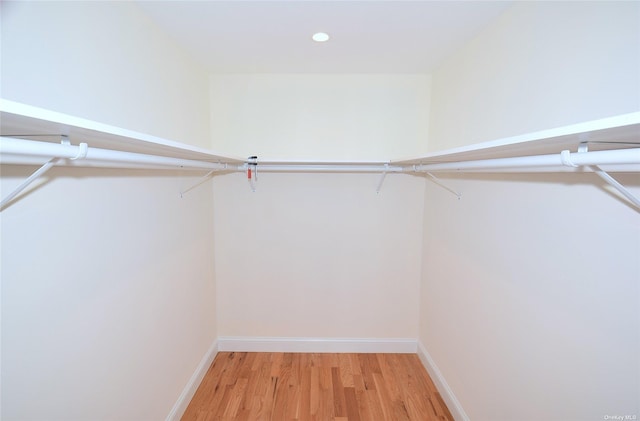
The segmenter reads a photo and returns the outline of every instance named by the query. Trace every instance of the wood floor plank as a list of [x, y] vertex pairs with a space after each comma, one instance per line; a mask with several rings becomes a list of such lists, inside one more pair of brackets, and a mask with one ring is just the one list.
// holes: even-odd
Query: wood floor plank
[[364, 399], [364, 405], [367, 406], [370, 413], [370, 418], [367, 419], [376, 420], [386, 420], [384, 412], [377, 390], [372, 389], [370, 390], [366, 390], [363, 397]]
[[384, 385], [388, 392], [390, 399], [395, 401], [400, 399], [401, 397], [400, 389], [401, 385], [400, 381], [401, 377], [397, 372], [392, 369], [390, 364], [390, 360], [394, 360], [397, 358], [389, 358], [385, 357], [390, 354], [376, 354], [378, 362], [380, 369], [381, 376]]
[[331, 367], [331, 378], [333, 389], [333, 403], [334, 413], [336, 417], [344, 417], [347, 415], [347, 411], [345, 398], [344, 391], [344, 386], [343, 386], [339, 367]]
[[315, 366], [310, 366], [310, 413], [314, 420], [317, 415], [319, 410], [320, 404], [320, 388], [319, 371], [319, 367]]
[[223, 418], [228, 419], [235, 419], [239, 409], [242, 401], [246, 395], [245, 393], [247, 386], [248, 382], [248, 378], [239, 378], [235, 384], [231, 387], [231, 391], [229, 399], [223, 414]]
[[356, 393], [354, 387], [346, 387], [344, 390], [346, 407], [347, 413], [347, 420], [352, 421], [361, 421], [359, 406], [357, 399]]
[[373, 379], [374, 367], [371, 366], [371, 360], [368, 356], [368, 354], [358, 354], [358, 360], [360, 364], [360, 369], [365, 386], [365, 390], [375, 390], [375, 384]]
[[318, 420], [326, 420], [333, 419], [334, 415], [333, 394], [333, 390], [331, 376], [331, 368], [328, 363], [328, 359], [322, 358], [323, 365], [320, 368], [320, 403], [318, 415]]
[[364, 381], [361, 374], [356, 374], [358, 375], [354, 375], [354, 388], [358, 405], [358, 409], [362, 420], [371, 420], [375, 419], [372, 413], [372, 409], [368, 402], [367, 391], [364, 384]]
[[182, 418], [186, 421], [234, 420], [239, 421], [448, 421], [453, 419], [443, 400], [415, 354], [378, 354], [260, 353], [220, 352], [209, 369]]
[[341, 376], [341, 380], [344, 387], [354, 387], [353, 380], [353, 376], [350, 354], [338, 354], [339, 365]]
[[311, 421], [311, 374], [310, 359], [308, 358], [308, 354], [303, 354], [301, 358], [300, 367], [300, 388], [298, 420], [301, 421]]

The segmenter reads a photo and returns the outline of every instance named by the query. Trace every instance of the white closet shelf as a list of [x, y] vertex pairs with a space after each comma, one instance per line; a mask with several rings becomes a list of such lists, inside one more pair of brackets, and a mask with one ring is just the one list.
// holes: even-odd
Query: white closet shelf
[[[631, 113], [472, 145], [432, 153], [422, 156], [390, 161], [327, 161], [259, 159], [259, 167], [267, 171], [320, 171], [324, 169], [347, 172], [351, 169], [374, 172], [399, 172], [430, 171], [429, 164], [462, 163], [509, 158], [534, 157], [544, 155], [560, 155], [561, 151], [568, 150], [575, 153], [581, 143], [587, 142], [589, 152], [635, 148], [624, 153], [634, 161], [640, 152], [640, 112]], [[213, 151], [72, 116], [3, 99], [0, 99], [0, 134], [54, 144], [60, 142], [62, 136], [66, 136], [72, 144], [87, 143], [90, 149], [101, 149], [204, 162], [229, 164], [228, 170], [243, 171], [246, 157], [227, 156]], [[520, 172], [539, 171], [584, 171], [584, 168], [575, 169], [558, 161], [558, 165], [539, 166], [534, 169], [518, 164], [512, 167], [502, 167], [500, 171]], [[14, 159], [4, 150], [2, 163], [44, 163], [46, 158]], [[607, 171], [640, 171], [640, 165], [625, 163], [621, 165], [607, 165]], [[66, 159], [63, 164], [73, 166], [92, 166], [89, 159], [72, 161]], [[453, 166], [432, 171], [464, 171]], [[113, 167], [131, 167], [125, 163]], [[141, 164], [142, 169], [150, 166]]]
[[575, 153], [583, 142], [587, 142], [589, 151], [597, 151], [640, 148], [640, 112], [625, 114], [536, 132], [430, 153], [423, 156], [390, 161], [394, 165], [414, 165], [461, 162], [558, 154], [565, 149]]
[[[42, 166], [20, 186], [0, 203], [0, 209], [30, 183], [54, 165], [77, 166], [102, 166], [117, 168], [153, 168], [210, 170], [205, 179], [216, 171], [246, 171], [252, 186], [256, 171], [291, 172], [381, 172], [378, 192], [386, 174], [390, 172], [425, 173], [435, 181], [442, 185], [431, 173], [442, 172], [594, 172], [640, 208], [640, 201], [606, 172], [640, 172], [640, 112], [636, 112], [432, 153], [420, 157], [386, 162], [261, 160], [227, 156], [204, 149], [72, 116], [6, 100], [0, 98], [0, 163], [15, 164], [38, 164]], [[459, 197], [459, 193], [445, 186]]]
[[[59, 144], [63, 135], [74, 145], [81, 143], [87, 143], [92, 148], [137, 154], [215, 163], [243, 164], [244, 158], [227, 156], [205, 149], [101, 123], [0, 98], [0, 134], [4, 137], [10, 137], [54, 144]], [[44, 160], [33, 158], [21, 162], [4, 159], [3, 162], [33, 164]], [[84, 166], [83, 160], [71, 163], [76, 166]], [[119, 166], [129, 166], [125, 164]]]
[[535, 172], [592, 172], [614, 188], [638, 209], [640, 209], [640, 199], [607, 172], [640, 172], [640, 112], [626, 114], [497, 140], [433, 153], [417, 158], [393, 161], [392, 164], [401, 166], [407, 171], [427, 173], [434, 181], [460, 198], [460, 194], [434, 177], [431, 173], [438, 172], [483, 172], [487, 173], [500, 172], [520, 173]]

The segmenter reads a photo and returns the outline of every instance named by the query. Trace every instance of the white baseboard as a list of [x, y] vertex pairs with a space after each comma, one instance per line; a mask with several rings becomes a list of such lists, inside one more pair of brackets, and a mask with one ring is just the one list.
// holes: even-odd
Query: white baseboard
[[363, 338], [302, 338], [280, 337], [218, 337], [219, 351], [253, 352], [295, 352], [338, 353], [417, 353], [417, 340], [400, 338], [383, 339]]
[[417, 353], [423, 365], [432, 379], [441, 396], [455, 420], [460, 421], [469, 421], [469, 417], [467, 416], [460, 403], [455, 396], [453, 392], [445, 380], [442, 374], [429, 354], [421, 342], [419, 342], [417, 348], [418, 348]]
[[202, 359], [177, 400], [166, 419], [166, 421], [179, 421], [183, 415], [201, 382], [212, 363], [218, 351], [218, 341], [214, 340], [210, 347]]

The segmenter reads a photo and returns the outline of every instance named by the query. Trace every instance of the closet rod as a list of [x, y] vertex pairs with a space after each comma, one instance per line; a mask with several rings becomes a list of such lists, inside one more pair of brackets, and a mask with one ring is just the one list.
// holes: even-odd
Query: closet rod
[[114, 168], [158, 168], [196, 170], [204, 169], [211, 170], [226, 170], [228, 167], [226, 163], [210, 162], [129, 152], [89, 147], [83, 150], [82, 146], [78, 146], [20, 139], [5, 137], [0, 137], [0, 152], [11, 157], [10, 161], [16, 161], [16, 156], [74, 159], [82, 155], [82, 161], [74, 164], [91, 166], [91, 162], [95, 162], [104, 167], [110, 167], [112, 163]]
[[640, 171], [640, 148], [633, 148], [587, 152], [579, 152], [573, 153], [566, 151], [556, 154], [478, 160], [425, 164], [418, 164], [406, 167], [407, 171], [422, 172], [526, 172], [530, 170], [534, 172], [555, 172], [573, 168], [584, 167], [589, 172], [589, 166], [598, 165], [604, 165], [623, 166], [619, 169], [634, 172]]
[[[464, 161], [417, 164], [413, 165], [368, 163], [357, 164], [327, 163], [257, 163], [258, 171], [271, 172], [367, 172], [371, 173], [402, 172], [553, 172], [577, 169], [590, 171], [590, 166], [598, 165], [616, 167], [615, 171], [640, 172], [640, 148], [609, 150], [570, 153], [566, 151], [556, 154]], [[88, 147], [85, 151], [79, 146], [4, 137], [0, 137], [0, 153], [4, 156], [3, 163], [20, 163], [20, 157], [26, 157], [23, 163], [32, 164], [35, 158], [62, 158], [59, 164], [83, 166], [96, 166], [120, 168], [156, 168], [231, 171], [247, 171], [248, 164], [235, 164], [220, 162], [211, 162]], [[84, 159], [76, 161], [68, 161], [80, 156]]]
[[[394, 172], [403, 172], [404, 168], [400, 166], [390, 166], [387, 164], [325, 164], [263, 164], [258, 162], [257, 167], [260, 172], [347, 172], [358, 172], [371, 173]], [[237, 171], [247, 171], [249, 165], [245, 164], [237, 167]]]

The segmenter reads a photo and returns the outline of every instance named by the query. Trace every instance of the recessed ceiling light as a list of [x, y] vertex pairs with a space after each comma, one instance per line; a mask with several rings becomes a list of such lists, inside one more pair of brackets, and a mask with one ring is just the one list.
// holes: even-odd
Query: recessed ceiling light
[[322, 32], [318, 32], [318, 33], [313, 34], [312, 39], [317, 42], [325, 42], [329, 40], [330, 36], [326, 33]]

